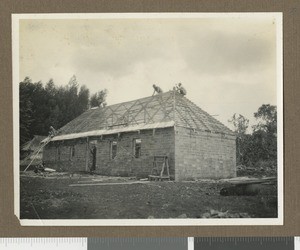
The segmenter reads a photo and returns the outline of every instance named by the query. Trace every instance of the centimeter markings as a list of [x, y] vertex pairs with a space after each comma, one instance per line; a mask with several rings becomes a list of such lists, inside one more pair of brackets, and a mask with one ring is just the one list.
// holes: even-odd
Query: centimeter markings
[[[233, 242], [237, 244], [251, 243], [255, 243], [260, 242], [261, 244], [266, 243], [270, 243], [270, 242], [274, 243], [278, 242], [284, 242], [287, 244], [288, 244], [294, 241], [294, 237], [195, 237], [194, 240], [194, 242], [204, 243], [208, 243], [212, 244], [216, 243]], [[298, 238], [300, 237], [295, 237], [295, 239]]]
[[88, 242], [94, 243], [107, 244], [114, 243], [135, 244], [146, 243], [163, 244], [167, 243], [165, 244], [172, 243], [170, 244], [179, 243], [186, 243], [188, 238], [183, 238], [185, 237], [179, 238], [171, 238], [167, 237], [157, 238], [152, 237], [152, 238], [147, 237], [143, 237], [141, 238], [88, 238]]
[[87, 242], [87, 238], [80, 238], [76, 237], [70, 238], [71, 237], [59, 238], [54, 238], [50, 237], [44, 238], [43, 237], [39, 238], [35, 238], [31, 237], [27, 238], [16, 238], [10, 237], [12, 238], [0, 238], [0, 244], [8, 244], [12, 243], [19, 244], [54, 244], [54, 243], [58, 245], [61, 244], [71, 244], [69, 243], [76, 244], [86, 244]]
[[39, 249], [48, 250], [65, 250], [69, 249], [74, 250], [87, 250], [87, 238], [0, 238], [0, 249], [7, 250], [41, 250]]
[[152, 249], [159, 250], [188, 250], [188, 238], [88, 238], [88, 250], [115, 250], [119, 249], [126, 250], [148, 250]]
[[252, 249], [261, 250], [294, 250], [294, 237], [228, 237], [230, 238], [222, 237], [213, 237], [211, 238], [207, 237], [205, 238], [194, 238], [194, 250], [202, 249], [215, 250], [219, 249], [226, 250], [248, 250]]
[[183, 250], [199, 250], [197, 249], [206, 250], [221, 249], [225, 250], [234, 249], [244, 250], [256, 248], [256, 250], [265, 249], [271, 249], [290, 250], [288, 249], [300, 250], [300, 237], [194, 237], [196, 238], [191, 237], [187, 238], [0, 238], [0, 249], [9, 250], [13, 250], [40, 249], [42, 246], [45, 249], [58, 250], [96, 250], [136, 249], [143, 250], [154, 249], [158, 250], [162, 249]]

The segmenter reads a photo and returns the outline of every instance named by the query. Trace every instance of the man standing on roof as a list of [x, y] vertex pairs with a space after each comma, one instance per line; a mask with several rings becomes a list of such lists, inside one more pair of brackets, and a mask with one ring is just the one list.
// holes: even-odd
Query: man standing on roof
[[176, 86], [177, 91], [182, 95], [183, 95], [183, 96], [187, 94], [186, 90], [182, 85], [181, 83], [178, 83], [178, 86]]
[[158, 86], [157, 87], [154, 83], [153, 85], [154, 91], [152, 95], [153, 97], [156, 91], [158, 94], [163, 93], [162, 89]]

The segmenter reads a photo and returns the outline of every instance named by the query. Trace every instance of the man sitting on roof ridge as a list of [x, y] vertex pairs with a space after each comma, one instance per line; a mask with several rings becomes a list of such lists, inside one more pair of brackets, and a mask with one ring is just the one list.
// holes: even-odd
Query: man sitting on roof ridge
[[177, 91], [179, 94], [183, 95], [183, 96], [187, 94], [187, 92], [185, 88], [183, 87], [181, 83], [177, 83], [179, 84], [174, 86], [176, 87], [172, 88]]

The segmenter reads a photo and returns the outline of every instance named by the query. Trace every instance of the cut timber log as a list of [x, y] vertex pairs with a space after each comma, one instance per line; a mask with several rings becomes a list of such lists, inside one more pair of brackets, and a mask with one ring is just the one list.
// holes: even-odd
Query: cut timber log
[[142, 184], [146, 184], [150, 182], [146, 181], [136, 181], [134, 182], [118, 182], [114, 183], [110, 182], [104, 183], [92, 183], [76, 184], [71, 184], [68, 186], [72, 187], [76, 187], [93, 186], [102, 186], [119, 185], [125, 185]]
[[272, 185], [276, 184], [278, 178], [274, 177], [269, 177], [271, 178], [257, 178], [237, 179], [227, 180], [227, 182], [231, 184], [231, 186], [225, 187], [220, 190], [220, 195], [225, 196], [233, 196], [237, 195], [238, 196], [242, 195], [249, 196], [254, 196], [259, 194], [263, 188], [263, 185], [267, 185], [268, 184]]
[[269, 177], [265, 178], [235, 178], [226, 180], [226, 182], [231, 183], [229, 184], [241, 185], [254, 184], [263, 183], [267, 183], [271, 182], [272, 183], [277, 182], [277, 177]]

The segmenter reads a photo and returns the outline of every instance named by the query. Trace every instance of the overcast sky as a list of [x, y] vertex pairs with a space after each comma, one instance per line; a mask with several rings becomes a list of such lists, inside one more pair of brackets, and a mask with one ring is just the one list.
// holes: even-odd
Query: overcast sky
[[165, 91], [172, 89], [175, 84], [181, 82], [187, 90], [187, 98], [209, 113], [228, 126], [228, 119], [235, 113], [243, 114], [254, 123], [253, 113], [263, 104], [271, 103], [276, 106], [276, 23], [272, 16], [266, 18], [197, 18], [183, 19], [179, 18], [159, 19], [87, 19], [69, 20], [29, 19], [20, 21], [20, 81], [29, 76], [34, 82], [39, 81], [46, 83], [51, 77], [58, 86], [67, 84], [72, 75], [76, 75], [78, 82], [87, 86], [92, 93], [106, 88], [108, 92], [107, 103], [113, 104], [132, 100], [152, 95], [152, 85], [157, 84]]

